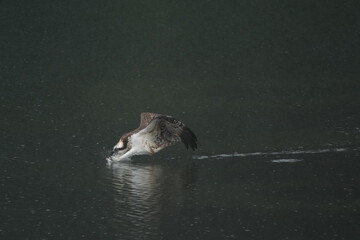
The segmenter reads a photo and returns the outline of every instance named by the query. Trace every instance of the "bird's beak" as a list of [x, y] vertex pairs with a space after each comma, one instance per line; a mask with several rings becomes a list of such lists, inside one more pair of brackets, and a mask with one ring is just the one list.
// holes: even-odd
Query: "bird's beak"
[[108, 153], [108, 157], [106, 158], [108, 161], [112, 161], [113, 156], [116, 155], [117, 151], [113, 150], [112, 150]]

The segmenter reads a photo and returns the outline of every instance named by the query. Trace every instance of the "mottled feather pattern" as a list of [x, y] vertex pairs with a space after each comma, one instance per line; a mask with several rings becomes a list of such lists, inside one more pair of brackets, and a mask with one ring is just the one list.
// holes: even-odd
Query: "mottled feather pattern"
[[155, 118], [159, 121], [158, 125], [160, 129], [160, 136], [157, 137], [162, 140], [161, 146], [162, 145], [169, 146], [174, 144], [180, 141], [180, 140], [183, 142], [187, 149], [190, 147], [194, 151], [197, 147], [197, 139], [194, 133], [187, 127], [181, 122], [172, 117], [168, 116], [159, 116]]

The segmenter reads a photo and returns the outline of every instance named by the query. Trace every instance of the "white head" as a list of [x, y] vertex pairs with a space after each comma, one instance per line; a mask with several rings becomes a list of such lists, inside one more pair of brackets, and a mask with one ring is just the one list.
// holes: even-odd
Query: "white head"
[[122, 136], [118, 143], [115, 145], [113, 149], [109, 158], [108, 159], [112, 161], [118, 161], [124, 158], [124, 156], [131, 148], [131, 137], [129, 136]]

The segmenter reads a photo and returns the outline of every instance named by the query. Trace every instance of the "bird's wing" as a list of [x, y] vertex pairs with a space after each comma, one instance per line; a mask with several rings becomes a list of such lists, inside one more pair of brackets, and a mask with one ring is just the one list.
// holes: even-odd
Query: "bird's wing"
[[[141, 113], [140, 118], [140, 124], [138, 128], [130, 132], [126, 133], [124, 133], [121, 137], [119, 142], [115, 147], [122, 142], [121, 146], [124, 146], [126, 147], [128, 141], [128, 137], [142, 130], [147, 127], [152, 120], [157, 116], [160, 116], [160, 114], [153, 113], [149, 113], [145, 112], [147, 113]], [[122, 148], [124, 147], [120, 147]]]
[[194, 151], [197, 147], [197, 138], [193, 132], [181, 122], [170, 116], [159, 115], [159, 116], [154, 117], [148, 126], [145, 130], [148, 134], [150, 134], [153, 141], [156, 145], [164, 147], [172, 145], [180, 141], [182, 141], [187, 148], [191, 148]]
[[152, 120], [156, 117], [162, 115], [160, 114], [152, 113], [144, 112], [146, 113], [141, 113], [140, 118], [140, 124], [138, 128], [138, 130], [141, 130], [147, 127]]

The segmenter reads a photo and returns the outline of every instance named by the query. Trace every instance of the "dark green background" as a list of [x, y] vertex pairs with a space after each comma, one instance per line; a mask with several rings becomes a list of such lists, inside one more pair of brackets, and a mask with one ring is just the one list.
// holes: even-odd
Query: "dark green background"
[[[344, 121], [356, 128], [360, 100], [358, 96], [359, 88], [359, 15], [352, 1], [318, 1], [313, 3], [280, 1], [130, 1], [31, 1], [1, 3], [1, 90], [3, 135], [13, 136], [16, 142], [20, 134], [24, 139], [37, 136], [40, 130], [45, 134], [62, 134], [66, 131], [81, 131], [87, 124], [87, 132], [97, 128], [113, 137], [127, 130], [136, 127], [139, 113], [144, 111], [157, 112], [176, 116], [193, 127], [206, 147], [241, 151], [249, 149], [263, 150], [265, 146], [274, 148], [291, 147], [295, 145], [320, 145], [334, 142], [344, 144], [343, 136], [334, 132], [335, 127], [343, 127]], [[95, 137], [87, 143], [101, 140]], [[57, 128], [59, 133], [52, 132]]]
[[[62, 205], [55, 200], [63, 193], [65, 202], [84, 187], [96, 186], [101, 189], [102, 179], [109, 179], [105, 169], [104, 155], [116, 142], [121, 134], [137, 127], [140, 112], [153, 112], [171, 115], [186, 123], [197, 135], [202, 145], [197, 155], [228, 154], [235, 152], [266, 152], [299, 149], [355, 148], [359, 147], [360, 71], [360, 17], [355, 1], [287, 1], [283, 0], [209, 1], [80, 1], [1, 1], [0, 6], [0, 127], [1, 188], [5, 191], [4, 214], [9, 220], [3, 223], [0, 233], [22, 232], [21, 239], [41, 239], [46, 232], [27, 233], [40, 221], [44, 221], [49, 204], [54, 209], [69, 209], [69, 203]], [[251, 177], [252, 172], [230, 172], [240, 166], [230, 161], [216, 181], [232, 187], [220, 194], [219, 199], [235, 191], [236, 184], [221, 175]], [[158, 154], [161, 168], [168, 155], [191, 159], [192, 154], [179, 145]], [[201, 184], [211, 184], [203, 180], [210, 177], [212, 167], [219, 167], [217, 162], [202, 167]], [[83, 232], [77, 233], [66, 228], [60, 228], [66, 239], [79, 239]], [[333, 167], [348, 158], [352, 164], [359, 155], [331, 158]], [[26, 221], [29, 208], [42, 209], [44, 213]], [[353, 165], [349, 164], [340, 174], [349, 173], [348, 181], [354, 183]], [[81, 194], [80, 199], [98, 199], [102, 192], [93, 189], [94, 195]], [[36, 205], [37, 195], [33, 193], [45, 194], [45, 207]], [[187, 169], [180, 161], [169, 168]], [[286, 239], [287, 234], [277, 232], [277, 239]], [[73, 208], [88, 209], [79, 202]], [[255, 164], [254, 171], [267, 167]], [[260, 176], [261, 181], [254, 184], [254, 189], [265, 180]], [[232, 203], [225, 203], [220, 207], [233, 207]], [[259, 239], [269, 233], [259, 231]], [[312, 170], [303, 177], [314, 176]], [[68, 221], [66, 216], [57, 224]], [[329, 174], [323, 174], [324, 183]], [[307, 237], [316, 236], [307, 231]], [[302, 185], [304, 178], [295, 183]], [[112, 188], [106, 183], [104, 189]], [[118, 232], [116, 226], [111, 232]], [[306, 189], [298, 192], [306, 194]], [[74, 229], [78, 227], [75, 220]]]

